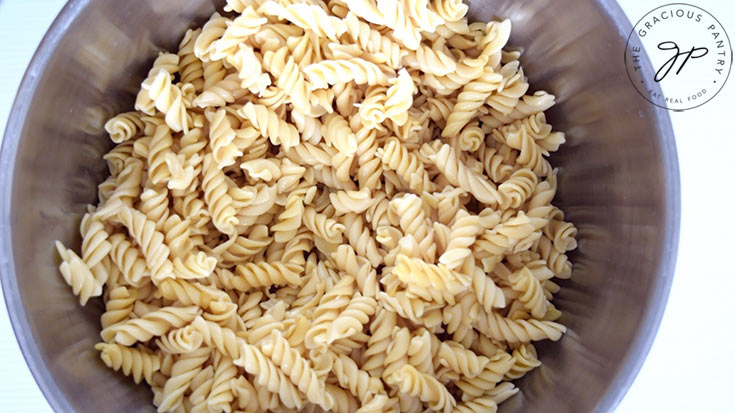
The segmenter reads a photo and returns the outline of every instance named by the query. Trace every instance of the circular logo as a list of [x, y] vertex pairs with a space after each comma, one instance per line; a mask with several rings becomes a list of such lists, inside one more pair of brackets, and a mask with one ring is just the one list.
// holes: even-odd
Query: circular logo
[[[708, 12], [698, 7], [683, 3], [673, 3], [656, 8], [645, 15], [634, 27], [627, 40], [624, 60], [629, 78], [639, 94], [653, 104], [662, 108], [679, 111], [698, 107], [712, 99], [721, 90], [728, 78], [732, 64], [732, 50], [729, 38], [720, 22]], [[652, 67], [647, 67], [642, 56], [645, 50], [650, 60]], [[660, 91], [649, 85], [660, 84]]]

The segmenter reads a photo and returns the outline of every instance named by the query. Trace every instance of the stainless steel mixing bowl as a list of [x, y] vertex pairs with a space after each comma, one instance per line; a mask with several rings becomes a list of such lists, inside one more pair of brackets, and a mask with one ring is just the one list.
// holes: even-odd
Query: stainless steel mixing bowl
[[[469, 0], [472, 19], [486, 21], [494, 16], [512, 18], [513, 30], [510, 44], [525, 48], [521, 60], [533, 88], [547, 90], [557, 95], [557, 105], [547, 113], [554, 127], [567, 133], [568, 142], [552, 160], [560, 168], [559, 191], [556, 202], [579, 228], [579, 249], [572, 256], [575, 265], [572, 279], [564, 284], [555, 302], [565, 312], [562, 321], [571, 329], [560, 342], [539, 345], [543, 366], [519, 382], [523, 392], [502, 405], [502, 412], [566, 412], [611, 411], [623, 396], [648, 352], [662, 315], [671, 282], [676, 255], [680, 207], [678, 169], [673, 135], [668, 114], [643, 100], [628, 81], [623, 62], [624, 41], [632, 26], [613, 0], [503, 0], [491, 1]], [[29, 366], [52, 407], [61, 412], [150, 411], [151, 391], [104, 367], [92, 347], [99, 339], [99, 317], [103, 306], [98, 301], [82, 309], [59, 274], [52, 244], [54, 239], [79, 247], [78, 223], [85, 204], [95, 201], [96, 185], [103, 180], [105, 166], [100, 156], [111, 146], [100, 126], [106, 115], [132, 107], [134, 94], [158, 50], [174, 48], [187, 27], [201, 24], [220, 2], [211, 0], [188, 1], [170, 0], [71, 0], [56, 20], [35, 55], [19, 91], [6, 132], [0, 160], [0, 263], [3, 289], [14, 329]]]

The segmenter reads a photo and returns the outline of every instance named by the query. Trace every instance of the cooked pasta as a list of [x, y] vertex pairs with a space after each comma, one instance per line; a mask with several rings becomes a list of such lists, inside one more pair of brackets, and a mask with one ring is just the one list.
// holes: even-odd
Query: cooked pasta
[[148, 352], [144, 350], [128, 347], [118, 344], [100, 343], [95, 345], [95, 349], [100, 351], [100, 357], [106, 365], [114, 370], [121, 370], [126, 375], [133, 376], [134, 383], [140, 383], [143, 378], [147, 383], [153, 384], [152, 375], [160, 369], [161, 363], [160, 356]]
[[223, 14], [214, 13], [201, 28], [187, 29], [175, 53], [159, 53], [141, 86], [133, 109], [107, 119], [104, 129], [115, 146], [103, 157], [111, 175], [98, 186], [99, 202], [83, 211], [78, 253], [56, 241], [60, 274], [82, 305], [99, 296], [104, 302], [98, 351], [105, 365], [151, 387], [158, 412], [456, 412], [497, 411], [498, 405], [519, 391], [512, 383], [542, 364], [534, 342], [560, 340], [567, 327], [553, 299], [573, 270], [568, 253], [577, 247], [577, 229], [552, 202], [557, 190], [557, 172], [547, 159], [567, 138], [548, 123], [544, 112], [556, 102], [553, 94], [532, 90], [516, 51], [505, 51], [511, 28], [510, 20], [467, 23], [468, 6], [460, 0], [227, 0]]

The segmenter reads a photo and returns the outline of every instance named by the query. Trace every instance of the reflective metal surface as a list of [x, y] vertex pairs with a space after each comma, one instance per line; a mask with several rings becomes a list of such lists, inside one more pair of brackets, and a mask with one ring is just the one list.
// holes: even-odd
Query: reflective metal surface
[[[514, 22], [510, 44], [524, 48], [522, 62], [534, 89], [546, 89], [557, 96], [557, 104], [547, 116], [555, 128], [567, 132], [568, 142], [552, 160], [561, 169], [557, 202], [579, 229], [579, 249], [571, 257], [575, 264], [572, 280], [564, 283], [555, 303], [565, 312], [562, 320], [571, 330], [559, 343], [544, 343], [538, 347], [544, 366], [519, 382], [524, 393], [503, 404], [501, 412], [564, 412], [611, 411], [625, 393], [646, 355], [658, 326], [669, 290], [676, 255], [679, 219], [679, 185], [675, 147], [668, 114], [642, 99], [628, 82], [622, 59], [630, 24], [613, 0], [573, 0], [489, 1], [469, 0], [473, 20], [508, 17]], [[4, 140], [0, 160], [0, 258], [3, 289], [15, 332], [30, 368], [52, 407], [59, 412], [153, 411], [150, 391], [111, 371], [100, 362], [92, 345], [98, 341], [100, 302], [81, 309], [57, 271], [52, 242], [57, 239], [78, 248], [80, 241], [77, 229], [83, 206], [95, 199], [96, 186], [105, 176], [101, 156], [110, 146], [100, 127], [107, 116], [132, 106], [135, 91], [158, 50], [174, 48], [187, 27], [200, 25], [215, 8], [217, 1], [140, 0], [133, 2], [110, 0], [71, 0], [57, 19], [36, 54], [19, 91]]]

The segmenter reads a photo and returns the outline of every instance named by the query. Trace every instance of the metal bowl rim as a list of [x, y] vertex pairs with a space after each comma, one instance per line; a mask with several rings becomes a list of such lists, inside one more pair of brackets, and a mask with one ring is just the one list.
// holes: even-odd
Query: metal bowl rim
[[[36, 382], [53, 410], [58, 412], [74, 410], [56, 384], [33, 337], [21, 299], [18, 295], [18, 287], [12, 250], [11, 200], [13, 175], [18, 144], [39, 79], [44, 72], [56, 46], [78, 15], [83, 11], [89, 0], [70, 0], [63, 7], [40, 42], [23, 77], [10, 112], [0, 152], [0, 190], [3, 196], [0, 202], [0, 281], [11, 324], [23, 356]], [[659, 130], [659, 141], [663, 149], [662, 164], [665, 178], [664, 203], [667, 207], [663, 212], [664, 231], [663, 254], [659, 262], [659, 270], [649, 297], [647, 310], [615, 378], [608, 386], [606, 393], [597, 405], [598, 411], [612, 411], [620, 402], [632, 384], [651, 348], [663, 316], [672, 283], [678, 249], [681, 207], [679, 170], [673, 131], [668, 111], [655, 109], [656, 125]], [[623, 33], [630, 31], [633, 26], [615, 0], [597, 0], [598, 4], [614, 25]]]

